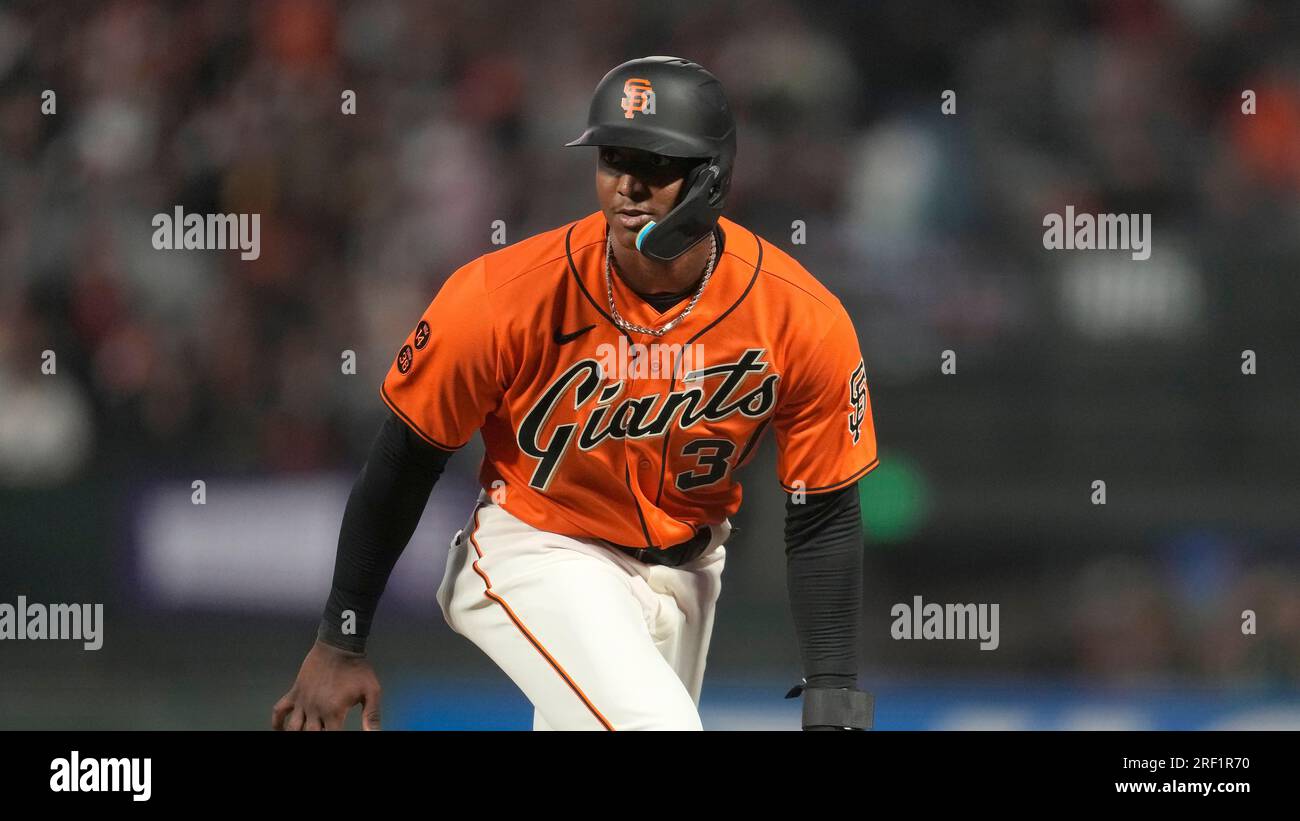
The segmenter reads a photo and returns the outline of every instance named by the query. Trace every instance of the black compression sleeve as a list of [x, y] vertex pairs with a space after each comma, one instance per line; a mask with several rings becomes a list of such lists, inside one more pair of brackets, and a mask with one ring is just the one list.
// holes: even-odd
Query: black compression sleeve
[[[319, 640], [342, 649], [362, 654], [378, 602], [393, 568], [419, 522], [431, 490], [444, 469], [451, 453], [426, 443], [392, 413], [383, 424], [349, 496], [340, 531], [332, 587], [318, 632]], [[344, 611], [354, 613], [353, 632], [345, 633]]]
[[862, 536], [858, 487], [855, 483], [838, 491], [807, 495], [799, 505], [787, 494], [785, 531], [788, 592], [808, 687], [855, 688], [858, 671], [858, 645], [862, 590]]

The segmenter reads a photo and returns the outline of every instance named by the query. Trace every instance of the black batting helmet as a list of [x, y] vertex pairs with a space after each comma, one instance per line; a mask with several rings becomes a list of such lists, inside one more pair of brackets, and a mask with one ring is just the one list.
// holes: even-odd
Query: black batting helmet
[[648, 223], [637, 235], [637, 248], [649, 257], [666, 261], [678, 257], [710, 233], [720, 216], [730, 185], [736, 150], [736, 125], [719, 80], [696, 63], [677, 57], [653, 56], [622, 63], [604, 76], [593, 94], [586, 131], [565, 146], [607, 146], [632, 148], [676, 158], [697, 158], [704, 160], [689, 173], [677, 204], [661, 221]]

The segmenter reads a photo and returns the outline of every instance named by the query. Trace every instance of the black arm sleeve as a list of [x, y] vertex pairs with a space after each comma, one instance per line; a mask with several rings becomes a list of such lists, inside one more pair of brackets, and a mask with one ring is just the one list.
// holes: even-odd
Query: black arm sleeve
[[858, 671], [858, 646], [862, 591], [862, 536], [858, 487], [854, 484], [830, 493], [806, 495], [802, 504], [795, 504], [787, 494], [785, 530], [788, 592], [808, 687], [855, 688]]
[[[345, 509], [338, 543], [332, 587], [317, 635], [322, 642], [351, 652], [363, 653], [375, 611], [393, 568], [417, 526], [433, 486], [442, 473], [451, 453], [426, 443], [395, 415], [389, 414], [376, 438], [367, 460], [353, 486]], [[344, 610], [355, 614], [355, 632], [344, 634]]]

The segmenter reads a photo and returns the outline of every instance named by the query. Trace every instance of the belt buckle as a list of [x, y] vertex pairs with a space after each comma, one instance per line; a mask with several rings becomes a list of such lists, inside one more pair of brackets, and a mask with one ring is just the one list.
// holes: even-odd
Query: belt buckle
[[711, 529], [703, 525], [698, 527], [694, 536], [670, 549], [673, 553], [671, 566], [677, 567], [688, 563], [701, 556], [711, 539]]
[[699, 529], [696, 537], [699, 541], [698, 545], [691, 551], [692, 555], [688, 561], [693, 561], [701, 556], [712, 542], [713, 534], [712, 528], [707, 525], [702, 525]]
[[677, 567], [690, 562], [701, 555], [711, 540], [711, 529], [706, 525], [700, 525], [692, 537], [676, 545], [662, 549], [647, 546], [636, 548], [620, 545], [616, 545], [633, 558], [645, 564], [673, 567]]

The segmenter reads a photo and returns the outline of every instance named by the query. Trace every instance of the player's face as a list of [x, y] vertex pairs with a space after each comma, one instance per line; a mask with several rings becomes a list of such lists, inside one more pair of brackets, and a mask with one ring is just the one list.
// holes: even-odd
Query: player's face
[[634, 248], [637, 233], [650, 220], [659, 221], [677, 204], [687, 171], [701, 160], [668, 157], [635, 149], [602, 146], [599, 150], [596, 183], [598, 200], [616, 242], [627, 248]]

